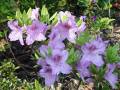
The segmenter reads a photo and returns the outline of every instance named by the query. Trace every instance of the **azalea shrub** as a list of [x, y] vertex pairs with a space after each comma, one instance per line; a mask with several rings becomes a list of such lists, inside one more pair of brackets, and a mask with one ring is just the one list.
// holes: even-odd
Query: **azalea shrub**
[[[58, 0], [52, 4], [56, 6], [55, 10], [53, 10], [54, 6], [53, 8], [47, 1], [48, 4], [41, 6], [37, 5], [34, 9], [33, 7], [36, 1], [32, 0], [33, 3], [26, 2], [25, 4], [23, 0], [21, 2], [17, 2], [22, 6], [18, 6], [14, 5], [18, 8], [14, 9], [14, 12], [7, 16], [7, 24], [8, 28], [4, 30], [4, 32], [0, 31], [0, 37], [4, 44], [2, 42], [0, 45], [0, 53], [3, 52], [6, 54], [5, 51], [8, 50], [11, 54], [8, 53], [8, 57], [12, 59], [4, 59], [0, 64], [0, 81], [1, 79], [0, 85], [2, 86], [0, 89], [11, 90], [39, 90], [51, 88], [51, 90], [55, 90], [52, 88], [57, 86], [64, 83], [69, 77], [69, 81], [72, 79], [76, 80], [78, 85], [76, 90], [81, 90], [81, 85], [86, 85], [93, 84], [92, 90], [116, 90], [120, 89], [120, 62], [119, 49], [120, 47], [118, 42], [114, 42], [111, 38], [113, 33], [113, 23], [116, 19], [110, 18], [111, 14], [110, 12], [112, 5], [110, 1], [104, 0], [76, 0], [72, 3], [77, 3], [77, 6], [80, 6], [82, 12], [78, 13], [79, 12], [71, 12], [70, 8], [76, 8], [71, 6], [71, 3], [68, 4], [69, 0], [62, 0], [58, 2]], [[18, 47], [22, 47], [21, 50], [25, 49], [28, 55], [30, 60], [33, 60], [30, 66], [26, 64], [22, 64], [19, 58], [23, 57], [21, 53], [13, 53], [16, 51], [13, 44], [17, 44]], [[61, 7], [66, 6], [70, 6], [66, 8], [69, 10], [67, 11], [63, 9], [61, 11], [56, 5], [60, 5]], [[46, 1], [44, 0], [39, 5], [46, 3]], [[1, 54], [0, 57], [5, 58], [5, 57]], [[24, 74], [28, 75], [23, 78]], [[25, 61], [27, 64], [29, 61]], [[33, 72], [29, 72], [31, 69]], [[49, 5], [48, 9], [46, 6]], [[26, 72], [21, 72], [24, 70]], [[54, 11], [58, 9], [58, 11]], [[17, 56], [21, 55], [21, 57]], [[36, 3], [39, 4], [39, 2]], [[31, 8], [28, 7], [31, 6]], [[24, 57], [23, 60], [24, 63]]]

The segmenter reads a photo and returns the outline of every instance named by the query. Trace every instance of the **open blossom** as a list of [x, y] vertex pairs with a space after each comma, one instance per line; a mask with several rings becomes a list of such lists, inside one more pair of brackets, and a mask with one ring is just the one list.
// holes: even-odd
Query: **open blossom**
[[34, 20], [32, 24], [32, 25], [27, 26], [27, 34], [26, 41], [27, 45], [33, 44], [35, 40], [36, 41], [42, 41], [46, 39], [45, 35], [46, 29], [47, 31], [47, 26], [46, 25], [42, 23], [37, 20]]
[[32, 12], [30, 18], [33, 20], [38, 20], [39, 14], [39, 8], [34, 8], [36, 9], [32, 9]]
[[[51, 30], [54, 32], [58, 35], [60, 35], [60, 36], [64, 41], [64, 39], [68, 39], [70, 42], [75, 43], [76, 36], [75, 32], [77, 32], [77, 28], [75, 23], [74, 22], [76, 21], [69, 20], [68, 21], [59, 23]], [[57, 32], [59, 33], [56, 33]]]
[[18, 21], [8, 21], [8, 27], [12, 30], [10, 34], [9, 33], [9, 37], [10, 41], [15, 41], [19, 40], [21, 45], [24, 45], [23, 37], [22, 33], [23, 29], [23, 27], [21, 27], [18, 25]]
[[[41, 54], [45, 57], [40, 58], [38, 62], [38, 64], [42, 66], [42, 68], [39, 72], [39, 75], [44, 78], [45, 78], [45, 82], [47, 86], [49, 86], [53, 84], [54, 84], [54, 83], [57, 79], [58, 75], [61, 73], [66, 74], [70, 73], [72, 69], [70, 65], [69, 64], [68, 65], [66, 61], [68, 57], [68, 53], [67, 50], [64, 50], [65, 46], [61, 39], [59, 38], [55, 38], [57, 39], [50, 39], [50, 43], [49, 41], [48, 45], [43, 45], [39, 48], [40, 52], [40, 54]], [[50, 52], [49, 50], [50, 47]]]
[[71, 68], [70, 65], [67, 64], [66, 61], [68, 57], [68, 52], [66, 50], [62, 50], [56, 49], [54, 50], [52, 50], [52, 56], [47, 58], [46, 62], [50, 65], [53, 70], [53, 73], [55, 74], [64, 73], [62, 74], [67, 74], [71, 72]]
[[63, 50], [65, 47], [64, 43], [62, 41], [58, 40], [52, 40], [54, 41], [49, 41], [48, 46], [52, 48], [53, 49], [59, 49]]
[[116, 65], [115, 67], [115, 64], [108, 64], [107, 66], [107, 70], [104, 77], [109, 83], [112, 87], [114, 90], [116, 87], [116, 85], [118, 81], [118, 76], [113, 73], [115, 69]]
[[103, 65], [104, 63], [103, 59], [102, 58], [101, 54], [104, 54], [107, 43], [106, 41], [102, 41], [102, 39], [101, 38], [97, 38], [97, 39], [89, 43], [87, 43], [81, 47], [81, 49], [83, 53], [82, 62], [92, 62], [90, 63], [94, 64], [99, 67]]
[[45, 78], [45, 85], [50, 86], [53, 84], [54, 84], [54, 83], [57, 79], [57, 74], [53, 74], [53, 70], [49, 64], [47, 64], [45, 60], [40, 60], [39, 59], [38, 64], [42, 66], [42, 68], [39, 72], [39, 75], [44, 78]]
[[82, 57], [81, 62], [84, 63], [90, 63], [94, 64], [98, 67], [101, 67], [104, 63], [102, 56], [101, 56], [97, 54], [90, 55], [88, 54], [84, 54]]
[[86, 54], [90, 54], [88, 55], [95, 54], [104, 54], [105, 52], [106, 47], [107, 45], [107, 41], [103, 41], [100, 37], [98, 38], [97, 39], [90, 42], [91, 43], [86, 43], [83, 47], [82, 45], [82, 49], [81, 47], [83, 53]]
[[64, 11], [60, 11], [58, 15], [58, 23], [63, 22], [69, 19], [73, 20], [74, 22], [75, 20], [75, 16], [74, 16], [68, 11], [62, 12]]
[[52, 29], [52, 31], [50, 35], [50, 39], [52, 37], [53, 39], [54, 36], [58, 36], [64, 40], [64, 39], [68, 39], [71, 43], [76, 43], [77, 33], [80, 33], [81, 31], [85, 31], [83, 30], [87, 27], [85, 27], [85, 23], [83, 23], [79, 26], [77, 26], [75, 19], [76, 18], [72, 15], [71, 15], [70, 11], [69, 13], [68, 11], [64, 12], [61, 11], [58, 15], [58, 22]]
[[[37, 63], [37, 64], [42, 66], [42, 68], [39, 72], [39, 75], [44, 78], [45, 78], [45, 84], [48, 86], [52, 85], [57, 79], [59, 73], [67, 74], [71, 72], [72, 68], [71, 69], [70, 65], [67, 64], [66, 61], [68, 57], [68, 52], [66, 50], [59, 48], [52, 47], [44, 45], [42, 45], [39, 49], [41, 54], [45, 57], [44, 58], [40, 58]], [[51, 48], [51, 53], [49, 56], [48, 53], [48, 48]]]
[[80, 60], [77, 65], [77, 69], [80, 75], [80, 76], [85, 83], [85, 78], [88, 77], [88, 79], [91, 75], [90, 70], [89, 72], [89, 67], [91, 63], [89, 62], [80, 62], [83, 60]]
[[63, 40], [64, 39], [60, 38], [60, 34], [57, 35], [56, 33], [59, 33], [57, 32], [53, 33], [53, 31], [49, 36], [50, 39], [49, 40], [48, 46], [49, 46], [53, 49], [64, 49], [65, 47], [64, 42], [63, 44]]

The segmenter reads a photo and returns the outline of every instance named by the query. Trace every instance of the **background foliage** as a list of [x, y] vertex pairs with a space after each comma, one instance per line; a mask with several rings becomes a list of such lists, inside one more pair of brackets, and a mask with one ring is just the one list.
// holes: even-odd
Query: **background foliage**
[[[94, 27], [90, 27], [91, 30], [96, 30], [95, 33], [97, 33], [102, 29], [109, 29], [114, 28], [110, 25], [112, 21], [113, 23], [113, 19], [103, 18], [102, 19], [99, 17], [114, 17], [115, 19], [115, 13], [119, 11], [118, 9], [114, 8], [112, 8], [112, 3], [114, 3], [118, 0], [109, 0], [112, 2], [108, 2], [108, 0], [95, 0], [99, 3], [95, 4], [94, 3], [92, 4], [88, 2], [91, 0], [0, 0], [0, 87], [1, 85], [0, 90], [25, 90], [41, 90], [42, 87], [40, 86], [39, 81], [42, 81], [35, 75], [37, 72], [39, 67], [35, 66], [36, 61], [33, 61], [33, 59], [35, 59], [33, 54], [31, 48], [35, 48], [33, 46], [27, 47], [29, 46], [18, 46], [16, 43], [12, 42], [8, 42], [7, 35], [10, 32], [8, 31], [7, 30], [7, 24], [8, 18], [15, 17], [15, 14], [17, 10], [20, 10], [22, 13], [24, 9], [25, 10], [27, 11], [30, 7], [32, 8], [39, 7], [41, 12], [44, 4], [47, 8], [49, 13], [49, 15], [47, 14], [48, 19], [49, 17], [50, 17], [56, 12], [58, 12], [62, 10], [65, 11], [67, 10], [72, 12], [75, 16], [85, 15], [88, 16], [88, 17], [91, 22], [91, 23], [88, 23], [88, 27], [90, 24]], [[110, 60], [110, 62], [116, 61], [119, 59], [118, 50], [119, 46], [117, 45], [113, 46], [111, 46], [107, 49], [106, 56], [107, 60]], [[88, 33], [89, 32], [85, 32], [81, 34], [83, 35], [77, 39], [77, 44], [82, 45], [87, 42], [88, 42], [88, 38], [91, 37]], [[78, 58], [78, 53], [80, 52], [76, 52], [72, 47], [69, 51], [70, 56], [72, 55], [72, 57], [69, 57], [71, 59], [67, 62], [70, 63], [75, 63], [76, 58]], [[30, 73], [29, 75], [25, 73], [26, 76], [34, 80], [26, 80], [22, 77], [23, 78], [17, 77], [20, 75], [18, 71], [24, 71], [21, 67], [27, 68], [28, 72]], [[96, 22], [91, 21], [91, 17], [93, 16], [97, 16]], [[19, 64], [16, 62], [14, 57], [14, 55], [19, 62]], [[43, 19], [42, 21], [44, 22], [48, 22], [48, 20]], [[94, 70], [94, 66], [90, 68], [93, 68]], [[25, 74], [23, 72], [23, 74], [21, 76]], [[38, 81], [36, 80], [37, 78], [38, 80]], [[101, 71], [96, 71], [99, 72]], [[28, 60], [29, 58], [29, 62]]]

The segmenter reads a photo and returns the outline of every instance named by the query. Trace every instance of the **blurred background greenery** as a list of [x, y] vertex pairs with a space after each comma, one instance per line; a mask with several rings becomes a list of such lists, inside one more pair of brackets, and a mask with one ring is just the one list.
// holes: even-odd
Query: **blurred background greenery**
[[[8, 18], [13, 17], [14, 17], [17, 10], [18, 10], [19, 8], [22, 13], [24, 9], [25, 10], [27, 11], [30, 7], [32, 8], [39, 7], [41, 12], [41, 10], [43, 5], [47, 5], [46, 6], [51, 17], [55, 12], [58, 12], [62, 10], [65, 11], [69, 11], [73, 14], [78, 17], [81, 15], [85, 15], [89, 17], [87, 18], [91, 18], [92, 16], [103, 17], [107, 16], [108, 17], [114, 17], [112, 18], [120, 17], [119, 15], [120, 7], [120, 2], [118, 6], [115, 6], [116, 4], [119, 0], [96, 0], [97, 3], [90, 3], [90, 0], [0, 0], [0, 61], [0, 86], [2, 86], [0, 89], [1, 90], [39, 90], [40, 87], [39, 86], [38, 82], [36, 81], [32, 83], [28, 83], [27, 81], [19, 79], [17, 76], [20, 76], [21, 72], [19, 75], [16, 74], [18, 69], [19, 70], [22, 71], [23, 69], [22, 70], [17, 67], [17, 63], [12, 60], [13, 59], [12, 55], [10, 54], [11, 52], [11, 47], [14, 51], [16, 56], [17, 56], [21, 55], [20, 57], [18, 60], [24, 59], [22, 61], [30, 65], [31, 68], [31, 60], [28, 61], [28, 58], [30, 59], [30, 57], [27, 58], [25, 57], [27, 56], [22, 57], [21, 51], [27, 51], [30, 47], [24, 46], [26, 47], [18, 46], [17, 45], [17, 44], [12, 43], [12, 46], [9, 42], [8, 44], [7, 35], [8, 29], [7, 24]], [[26, 52], [23, 54], [26, 55]], [[31, 70], [34, 71], [34, 68]], [[21, 76], [24, 75], [23, 73]], [[29, 52], [31, 52], [30, 49]], [[12, 59], [9, 58], [11, 58], [12, 56]], [[102, 24], [101, 26], [103, 26]], [[17, 51], [16, 49], [17, 47]], [[18, 54], [19, 53], [21, 54]], [[25, 59], [27, 60], [24, 60]], [[33, 62], [32, 63], [33, 65]], [[24, 50], [23, 49], [24, 48]]]

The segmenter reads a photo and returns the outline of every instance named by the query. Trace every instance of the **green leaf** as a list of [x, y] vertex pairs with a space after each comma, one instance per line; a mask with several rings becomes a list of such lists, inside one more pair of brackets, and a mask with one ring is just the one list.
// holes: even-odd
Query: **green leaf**
[[53, 17], [50, 17], [49, 21], [51, 21], [57, 16], [57, 12], [56, 12], [51, 16]]
[[82, 22], [82, 20], [80, 18], [77, 22], [77, 25], [80, 26]]
[[106, 29], [112, 29], [113, 27], [111, 24], [112, 21], [114, 21], [114, 19], [106, 18], [107, 17], [98, 19], [94, 22], [93, 21], [92, 30], [98, 31]]
[[58, 4], [58, 6], [62, 7], [66, 5], [67, 4], [67, 0], [60, 0]]
[[19, 11], [21, 10], [17, 10], [16, 13], [15, 19], [17, 19], [19, 24], [22, 25], [23, 25], [23, 21], [22, 20], [23, 16], [21, 12]]
[[119, 44], [117, 44], [113, 46], [109, 46], [106, 51], [106, 59], [108, 63], [112, 63], [119, 62], [120, 60], [120, 58], [118, 52], [119, 48]]
[[28, 16], [25, 10], [23, 12], [22, 19], [24, 24], [27, 24]]
[[38, 54], [37, 53], [36, 51], [34, 54], [36, 60], [38, 60], [40, 58]]
[[22, 14], [19, 9], [18, 11], [17, 9], [15, 18], [18, 19], [22, 18]]
[[32, 9], [30, 7], [29, 10], [27, 12], [28, 17], [30, 17], [32, 13]]
[[38, 81], [36, 79], [35, 81], [35, 90], [42, 90], [42, 88]]
[[56, 16], [52, 21], [52, 23], [53, 25], [57, 23], [58, 21], [58, 17]]
[[102, 81], [106, 70], [106, 68], [102, 67], [98, 69], [95, 65], [91, 65], [90, 67], [90, 71], [97, 77], [95, 79], [100, 82]]
[[49, 46], [48, 51], [48, 55], [51, 56], [52, 54], [52, 50]]
[[78, 38], [76, 40], [77, 44], [81, 45], [81, 46], [85, 44], [85, 43], [89, 41], [91, 36], [90, 36], [89, 32], [85, 31], [86, 32], [82, 32]]
[[71, 48], [69, 52], [69, 56], [67, 62], [67, 63], [71, 65], [72, 64], [76, 63], [76, 62], [80, 56], [79, 53], [80, 52], [75, 51], [74, 48]]
[[41, 18], [40, 18], [42, 22], [49, 23], [49, 15], [48, 10], [44, 4], [41, 11]]

